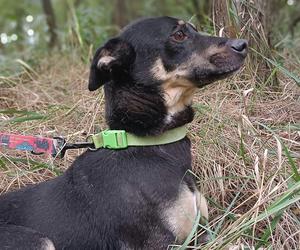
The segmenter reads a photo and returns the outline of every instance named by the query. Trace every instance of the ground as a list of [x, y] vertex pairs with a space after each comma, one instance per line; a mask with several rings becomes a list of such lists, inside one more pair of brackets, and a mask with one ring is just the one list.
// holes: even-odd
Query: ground
[[[195, 119], [189, 126], [189, 136], [192, 140], [193, 170], [198, 179], [199, 187], [209, 201], [210, 222], [206, 227], [210, 233], [211, 241], [200, 248], [203, 249], [243, 249], [242, 247], [263, 247], [270, 249], [299, 249], [300, 239], [300, 204], [299, 200], [300, 182], [299, 170], [300, 160], [300, 90], [295, 81], [282, 73], [278, 72], [279, 86], [271, 87], [266, 84], [258, 83], [255, 72], [247, 70], [247, 65], [240, 73], [230, 79], [215, 84], [199, 90], [194, 99]], [[68, 56], [54, 55], [50, 58], [46, 57], [32, 68], [27, 63], [23, 64], [23, 73], [13, 76], [0, 78], [0, 131], [32, 135], [55, 136], [64, 136], [69, 142], [84, 141], [88, 135], [105, 128], [103, 91], [91, 92], [87, 91], [87, 84], [89, 63], [84, 63], [74, 55]], [[0, 192], [5, 192], [52, 178], [65, 170], [82, 151], [78, 150], [70, 150], [63, 159], [54, 159], [47, 155], [38, 156], [18, 151], [0, 149]], [[259, 243], [267, 242], [265, 246]]]

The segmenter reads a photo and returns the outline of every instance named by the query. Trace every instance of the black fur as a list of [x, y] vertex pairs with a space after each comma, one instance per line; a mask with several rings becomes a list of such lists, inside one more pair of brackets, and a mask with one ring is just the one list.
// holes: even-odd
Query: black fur
[[38, 232], [31, 229], [27, 227], [18, 226], [6, 224], [2, 224], [4, 225], [0, 225], [0, 240], [1, 244], [0, 249], [3, 250], [7, 250], [11, 249], [18, 250], [30, 249], [31, 250], [39, 250], [44, 249], [46, 250], [47, 245], [47, 241], [49, 241], [46, 237]]
[[[180, 141], [167, 145], [143, 147], [132, 147], [122, 150], [113, 150], [101, 149], [94, 152], [88, 151], [81, 155], [63, 175], [52, 180], [2, 195], [0, 199], [0, 249], [17, 249], [18, 243], [22, 249], [36, 249], [44, 237], [51, 239], [57, 249], [96, 249], [100, 250], [119, 249], [167, 249], [168, 245], [175, 242], [175, 236], [162, 219], [161, 212], [165, 205], [177, 199], [180, 185], [185, 182], [192, 192], [195, 190], [194, 178], [186, 172], [191, 169], [190, 141], [186, 138]], [[184, 77], [199, 87], [226, 76], [240, 66], [245, 56], [244, 51], [238, 49], [235, 40], [202, 36], [190, 24], [178, 25], [178, 19], [167, 17], [142, 19], [126, 27], [119, 36], [110, 40], [96, 51], [91, 66], [89, 85], [89, 90], [95, 90], [104, 84], [106, 101], [106, 119], [110, 129], [122, 129], [140, 136], [160, 134], [166, 130], [180, 126], [193, 120], [193, 112], [190, 106], [170, 117], [165, 102], [162, 87], [163, 81], [155, 77], [151, 69], [158, 58], [162, 60], [166, 72], [170, 72], [189, 59], [192, 53], [203, 53], [213, 45], [219, 48], [224, 47], [223, 55], [208, 55], [206, 59], [209, 63], [191, 68]], [[183, 41], [175, 41], [174, 32], [182, 29], [189, 38]], [[107, 56], [111, 58], [99, 62], [100, 59]], [[15, 233], [6, 238], [10, 231]], [[5, 243], [8, 248], [1, 248]]]

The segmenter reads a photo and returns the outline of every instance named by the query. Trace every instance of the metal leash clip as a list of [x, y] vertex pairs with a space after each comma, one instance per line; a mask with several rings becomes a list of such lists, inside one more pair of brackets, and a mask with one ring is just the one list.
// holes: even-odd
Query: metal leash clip
[[94, 148], [94, 143], [92, 142], [87, 142], [89, 141], [84, 142], [74, 143], [66, 143], [66, 141], [64, 138], [60, 137], [54, 137], [54, 138], [56, 141], [56, 146], [55, 144], [56, 152], [56, 157], [58, 154], [60, 158], [63, 158], [65, 156], [66, 150], [73, 149], [88, 148], [93, 150]]

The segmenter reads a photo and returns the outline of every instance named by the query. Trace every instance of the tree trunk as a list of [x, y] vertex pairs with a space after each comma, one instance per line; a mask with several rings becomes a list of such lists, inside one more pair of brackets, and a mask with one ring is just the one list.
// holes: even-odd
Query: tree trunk
[[56, 44], [57, 46], [57, 40], [56, 25], [56, 21], [55, 16], [52, 5], [51, 0], [42, 0], [42, 4], [47, 23], [50, 36], [50, 39], [48, 44], [49, 48], [53, 48]]
[[213, 20], [216, 35], [219, 35], [220, 29], [221, 31], [222, 29], [222, 34], [220, 34], [220, 35], [229, 37], [236, 37], [237, 33], [238, 33], [237, 28], [237, 26], [232, 24], [232, 21], [229, 15], [229, 12], [230, 4], [228, 0], [213, 0], [212, 20]]
[[268, 45], [271, 47], [272, 47], [272, 40], [271, 42], [272, 33], [273, 17], [273, 11], [272, 7], [274, 4], [272, 0], [272, 4], [270, 0], [255, 0], [256, 4], [259, 9], [260, 13], [260, 22], [261, 22], [263, 27], [263, 31], [266, 37]]
[[216, 31], [218, 31], [223, 28], [226, 29], [229, 25], [229, 20], [227, 8], [227, 0], [213, 0], [213, 21], [216, 28]]
[[113, 16], [113, 24], [117, 25], [120, 29], [124, 27], [128, 22], [127, 15], [127, 1], [125, 0], [115, 0], [115, 6]]

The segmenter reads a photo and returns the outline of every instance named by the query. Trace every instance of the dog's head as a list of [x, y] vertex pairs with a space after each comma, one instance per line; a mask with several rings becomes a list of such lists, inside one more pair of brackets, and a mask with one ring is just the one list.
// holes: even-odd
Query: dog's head
[[97, 50], [93, 59], [91, 69], [89, 81], [89, 90], [95, 90], [104, 84], [108, 83], [117, 86], [127, 86], [127, 88], [135, 88], [136, 86], [155, 87], [160, 91], [169, 117], [181, 112], [191, 104], [193, 94], [195, 90], [215, 81], [227, 77], [239, 69], [242, 65], [247, 53], [247, 42], [244, 40], [208, 36], [200, 34], [192, 24], [175, 18], [167, 17], [160, 17], [156, 18], [149, 18], [140, 20], [129, 25], [123, 29], [119, 36], [110, 40], [102, 47]]

